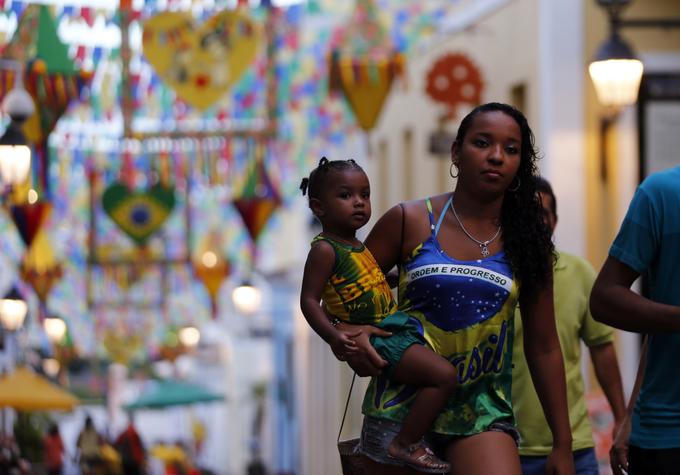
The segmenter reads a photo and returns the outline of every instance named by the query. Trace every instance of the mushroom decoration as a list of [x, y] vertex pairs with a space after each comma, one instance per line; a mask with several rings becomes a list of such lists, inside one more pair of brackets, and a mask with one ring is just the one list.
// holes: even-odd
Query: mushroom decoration
[[460, 53], [448, 53], [437, 59], [428, 72], [426, 80], [426, 94], [436, 102], [444, 104], [447, 108], [447, 112], [444, 116], [445, 119], [451, 119], [455, 116], [457, 107], [462, 104], [476, 105], [480, 103], [484, 85], [480, 71], [468, 57]]

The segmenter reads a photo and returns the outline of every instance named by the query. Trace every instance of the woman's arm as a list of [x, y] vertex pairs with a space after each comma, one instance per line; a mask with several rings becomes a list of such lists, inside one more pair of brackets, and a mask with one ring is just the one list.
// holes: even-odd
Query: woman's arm
[[534, 385], [553, 436], [553, 451], [549, 457], [546, 469], [549, 474], [573, 474], [572, 438], [568, 413], [564, 364], [555, 324], [552, 279], [543, 288], [535, 289], [536, 295], [532, 297], [525, 295], [520, 296], [521, 313], [524, 332], [524, 351]]
[[300, 297], [300, 304], [303, 315], [312, 328], [331, 348], [338, 359], [344, 360], [347, 355], [357, 350], [356, 344], [352, 338], [361, 334], [359, 329], [347, 327], [343, 330], [336, 328], [329, 319], [320, 304], [323, 288], [332, 274], [335, 263], [335, 250], [327, 243], [322, 241], [314, 244], [310, 250], [305, 264]]

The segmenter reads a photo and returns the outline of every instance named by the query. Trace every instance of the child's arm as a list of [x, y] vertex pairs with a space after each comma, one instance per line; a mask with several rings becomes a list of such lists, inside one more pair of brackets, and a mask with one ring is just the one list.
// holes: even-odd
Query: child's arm
[[335, 253], [333, 249], [328, 243], [321, 241], [313, 245], [308, 255], [304, 270], [300, 300], [301, 309], [304, 316], [314, 331], [325, 341], [330, 345], [333, 352], [338, 359], [344, 360], [347, 355], [352, 354], [358, 350], [353, 338], [361, 334], [361, 330], [352, 329], [347, 331], [341, 331], [333, 325], [326, 315], [320, 304], [321, 297], [324, 286], [332, 274], [335, 261]]

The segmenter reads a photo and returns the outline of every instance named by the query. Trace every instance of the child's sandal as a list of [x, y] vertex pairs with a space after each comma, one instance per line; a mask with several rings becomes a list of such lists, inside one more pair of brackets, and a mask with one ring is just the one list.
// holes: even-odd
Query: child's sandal
[[[407, 447], [402, 448], [392, 444], [388, 449], [389, 456], [404, 465], [420, 472], [437, 474], [448, 473], [450, 469], [450, 464], [439, 459], [427, 445], [422, 440]], [[421, 448], [423, 453], [419, 455], [415, 455]]]

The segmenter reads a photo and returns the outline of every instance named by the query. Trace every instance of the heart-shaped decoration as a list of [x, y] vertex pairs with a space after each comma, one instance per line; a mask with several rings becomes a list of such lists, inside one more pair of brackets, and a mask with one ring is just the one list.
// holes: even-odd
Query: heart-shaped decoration
[[174, 189], [157, 184], [153, 186], [147, 191], [132, 191], [124, 184], [120, 182], [113, 182], [104, 192], [102, 196], [102, 203], [104, 210], [121, 229], [139, 245], [143, 246], [149, 237], [155, 233], [162, 225], [170, 214], [175, 204]]
[[197, 108], [203, 110], [215, 104], [239, 78], [255, 59], [262, 34], [259, 26], [241, 9], [223, 11], [210, 18], [201, 26], [195, 24], [193, 16], [188, 12], [165, 12], [150, 18], [145, 22], [143, 32], [143, 53], [161, 79], [175, 91], [180, 98]]

